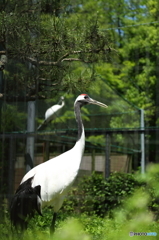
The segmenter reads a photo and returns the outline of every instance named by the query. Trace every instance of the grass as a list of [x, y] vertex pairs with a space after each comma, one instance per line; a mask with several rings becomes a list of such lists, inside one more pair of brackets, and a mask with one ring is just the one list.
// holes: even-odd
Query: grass
[[[65, 221], [59, 222], [55, 233], [52, 238], [55, 240], [105, 240], [125, 240], [129, 239], [129, 232], [154, 232], [158, 233], [157, 237], [152, 236], [146, 237], [148, 236], [142, 236], [142, 239], [150, 240], [153, 239], [159, 239], [159, 230], [158, 232], [159, 227], [159, 223], [153, 221], [153, 217], [151, 213], [141, 213], [137, 214], [128, 220], [125, 215], [127, 215], [124, 210], [119, 210], [115, 212], [115, 217], [111, 218], [107, 217], [103, 219], [96, 216], [92, 216], [82, 215], [78, 217], [68, 217]], [[32, 240], [49, 240], [50, 238], [49, 231], [48, 227], [40, 229], [36, 227], [35, 228], [31, 227], [24, 233], [23, 239]], [[4, 240], [16, 239], [23, 238], [19, 235], [12, 238], [12, 235], [10, 231], [10, 223], [4, 223], [0, 225], [0, 238]], [[139, 239], [139, 236], [134, 236], [133, 239], [135, 240]]]

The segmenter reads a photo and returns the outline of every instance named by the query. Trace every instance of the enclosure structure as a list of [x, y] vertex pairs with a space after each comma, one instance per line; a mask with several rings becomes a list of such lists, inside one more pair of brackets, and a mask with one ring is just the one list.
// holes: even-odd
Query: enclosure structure
[[[104, 91], [107, 91], [108, 98], [102, 98], [98, 95], [94, 97], [107, 104], [108, 108], [103, 112], [99, 112], [95, 106], [87, 106], [82, 113], [83, 122], [85, 127], [86, 142], [85, 153], [80, 168], [78, 178], [75, 184], [77, 184], [81, 177], [85, 175], [90, 174], [94, 171], [103, 175], [107, 179], [111, 173], [115, 171], [130, 173], [140, 170], [143, 174], [146, 165], [150, 162], [154, 153], [156, 145], [152, 142], [153, 136], [159, 129], [156, 127], [146, 127], [142, 110], [137, 108], [117, 94], [108, 84]], [[1, 121], [3, 122], [2, 131], [0, 135], [1, 141], [1, 158], [0, 179], [1, 189], [9, 199], [18, 186], [23, 176], [29, 169], [70, 149], [74, 146], [76, 139], [77, 132], [73, 109], [73, 101], [76, 96], [65, 95], [66, 104], [56, 116], [54, 120], [47, 125], [44, 130], [37, 131], [37, 127], [44, 119], [45, 110], [53, 104], [57, 102], [57, 100], [46, 101], [38, 100], [33, 103], [35, 112], [31, 115], [28, 111], [28, 102], [18, 102], [8, 103], [4, 101], [2, 104], [2, 113]], [[31, 131], [27, 126], [27, 122], [33, 121], [34, 128]], [[115, 128], [110, 126], [117, 124], [121, 127]], [[31, 143], [28, 148], [28, 140], [31, 139]], [[116, 103], [118, 106], [113, 110]], [[89, 109], [89, 114], [86, 110]], [[5, 195], [1, 194], [2, 198]]]
[[[71, 142], [67, 136], [65, 136], [63, 131], [63, 136], [59, 138], [59, 134], [52, 133], [44, 133], [42, 136], [31, 134], [30, 135], [35, 137], [36, 139], [35, 147], [37, 151], [34, 155], [34, 159], [33, 161], [29, 153], [21, 152], [15, 152], [15, 146], [20, 144], [17, 142], [21, 142], [21, 145], [25, 144], [27, 138], [27, 134], [12, 134], [11, 137], [8, 133], [7, 137], [9, 141], [10, 152], [9, 154], [10, 158], [9, 165], [9, 177], [8, 182], [10, 186], [10, 194], [17, 189], [22, 178], [27, 170], [25, 166], [29, 165], [31, 169], [34, 166], [38, 165], [43, 162], [55, 157], [69, 149], [73, 147], [76, 138], [72, 137]], [[93, 171], [103, 175], [103, 177], [109, 177], [110, 172], [126, 172], [124, 173], [132, 172], [132, 164], [133, 152], [126, 148], [119, 151], [116, 146], [116, 150], [111, 150], [111, 145], [99, 146], [86, 142], [85, 154], [84, 155], [81, 164], [78, 177], [78, 181], [80, 181], [80, 178], [86, 175], [90, 175]], [[106, 152], [109, 151], [109, 154]], [[95, 129], [94, 132], [95, 135]], [[88, 133], [91, 134], [91, 132]]]

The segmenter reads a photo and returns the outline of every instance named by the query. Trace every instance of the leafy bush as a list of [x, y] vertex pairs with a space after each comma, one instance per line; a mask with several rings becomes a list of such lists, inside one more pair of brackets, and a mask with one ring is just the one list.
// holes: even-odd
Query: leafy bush
[[96, 214], [99, 216], [105, 216], [107, 212], [111, 210], [120, 205], [127, 196], [133, 193], [135, 187], [138, 187], [142, 184], [136, 180], [132, 174], [118, 173], [112, 173], [108, 180], [104, 179], [101, 175], [93, 173], [91, 176], [87, 176], [83, 178], [78, 187], [78, 188], [73, 189], [69, 196], [66, 200], [61, 211], [70, 213], [73, 212], [77, 212], [91, 214]]
[[[81, 189], [75, 189], [73, 193], [77, 195], [75, 199], [72, 194], [67, 201], [70, 206], [63, 208], [64, 214], [59, 214], [60, 217], [57, 222], [56, 229], [53, 239], [56, 240], [76, 240], [80, 239], [89, 240], [125, 240], [129, 239], [129, 232], [151, 232], [158, 233], [158, 221], [156, 221], [154, 213], [150, 210], [150, 206], [154, 199], [159, 197], [159, 183], [158, 179], [159, 173], [159, 165], [155, 165], [149, 167], [146, 174], [139, 174], [135, 176], [120, 174], [116, 174], [111, 175], [110, 179], [106, 181], [102, 177], [95, 174], [83, 180], [80, 185]], [[48, 208], [43, 210], [43, 216], [37, 216], [30, 224], [29, 228], [24, 235], [23, 239], [33, 240], [46, 240], [50, 239], [49, 232], [49, 228], [52, 216], [52, 208]], [[91, 197], [82, 204], [81, 199], [77, 193], [78, 192], [83, 194], [88, 191], [89, 193], [94, 194], [101, 193], [98, 191], [102, 186], [102, 190], [108, 187], [106, 192], [108, 197], [107, 201], [111, 201], [110, 195], [114, 192], [118, 197], [117, 200], [118, 208], [115, 207], [114, 200], [112, 206], [108, 208], [111, 209], [111, 217], [108, 215], [104, 217], [97, 216], [96, 210], [94, 206], [97, 204], [92, 197], [92, 202]], [[10, 229], [10, 223], [7, 217], [0, 223], [0, 239], [6, 240], [10, 239], [15, 240], [23, 237], [21, 236], [12, 237], [11, 232], [7, 230]], [[159, 239], [159, 234], [156, 237], [152, 236], [147, 237], [142, 236], [142, 239]], [[77, 211], [83, 211], [84, 204], [90, 204], [92, 205], [86, 207], [85, 213], [80, 213]], [[106, 199], [99, 200], [99, 205], [103, 201], [105, 204]], [[132, 238], [135, 240], [139, 239], [139, 235]], [[90, 214], [87, 209], [94, 209]], [[123, 186], [122, 190], [125, 191], [121, 193], [121, 186]], [[70, 214], [74, 214], [74, 217], [70, 217]], [[90, 182], [93, 183], [91, 188]], [[71, 203], [75, 204], [71, 207]], [[119, 201], [120, 197], [121, 196], [121, 201]], [[118, 184], [120, 180], [121, 184]]]
[[148, 205], [150, 211], [151, 210], [154, 214], [155, 219], [158, 220], [159, 218], [159, 184], [158, 186], [159, 180], [159, 165], [157, 164], [151, 164], [147, 167], [147, 170], [146, 174], [138, 175], [137, 176], [137, 181], [142, 184], [143, 188], [143, 191], [145, 191], [148, 193], [149, 197], [149, 201]]

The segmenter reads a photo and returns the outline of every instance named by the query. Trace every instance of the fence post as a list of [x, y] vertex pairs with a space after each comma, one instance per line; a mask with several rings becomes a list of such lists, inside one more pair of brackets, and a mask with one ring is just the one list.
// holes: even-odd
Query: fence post
[[15, 143], [16, 140], [12, 138], [14, 137], [11, 135], [9, 141], [9, 160], [8, 175], [8, 198], [9, 202], [10, 202], [13, 192], [14, 176], [14, 172], [15, 156], [15, 150], [16, 152], [15, 148], [16, 144]]
[[[28, 104], [28, 108], [27, 125], [27, 132], [30, 133], [36, 132], [35, 131], [35, 101], [29, 101]], [[34, 136], [29, 136], [27, 137], [26, 150], [26, 154], [28, 153], [30, 156], [32, 160], [33, 164], [34, 167]], [[30, 165], [26, 164], [26, 172], [27, 172], [31, 169]]]
[[[143, 133], [145, 132], [141, 133], [141, 173], [144, 173], [145, 171], [145, 133]], [[144, 121], [144, 110], [142, 109], [140, 109], [141, 115], [140, 122], [140, 126], [141, 130], [145, 130]]]
[[105, 156], [105, 178], [109, 178], [110, 172], [110, 134], [106, 133], [106, 141]]

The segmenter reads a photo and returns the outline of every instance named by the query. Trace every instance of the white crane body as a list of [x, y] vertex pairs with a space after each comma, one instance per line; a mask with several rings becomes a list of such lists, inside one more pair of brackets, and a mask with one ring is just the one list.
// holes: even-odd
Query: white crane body
[[98, 105], [106, 108], [107, 106], [90, 98], [87, 94], [81, 94], [76, 100], [74, 104], [75, 115], [78, 126], [78, 137], [76, 142], [73, 148], [60, 155], [45, 162], [35, 167], [28, 172], [23, 178], [15, 194], [11, 203], [10, 211], [10, 215], [11, 221], [15, 228], [19, 227], [24, 231], [27, 227], [28, 223], [28, 219], [34, 216], [35, 210], [41, 215], [41, 211], [44, 206], [53, 206], [54, 210], [54, 213], [50, 230], [52, 234], [54, 231], [56, 216], [57, 212], [61, 207], [65, 196], [72, 185], [78, 173], [84, 150], [85, 144], [85, 134], [80, 112], [81, 107], [89, 103]]
[[57, 105], [57, 104], [53, 106], [48, 109], [47, 110], [45, 113], [45, 121], [48, 122], [52, 120], [53, 120], [54, 116], [54, 114], [58, 112], [64, 105], [64, 101], [61, 105]]
[[65, 105], [64, 98], [65, 97], [61, 97], [61, 104], [56, 104], [51, 107], [48, 109], [47, 110], [45, 113], [45, 120], [38, 126], [37, 130], [41, 129], [43, 127], [51, 121], [56, 118], [56, 115], [59, 110], [63, 108], [62, 107]]
[[[42, 207], [46, 206], [50, 206], [50, 205], [54, 207], [54, 210], [58, 211], [60, 207], [58, 208], [59, 204], [56, 202], [54, 202], [54, 199], [58, 198], [58, 202], [60, 200], [62, 206], [62, 204], [64, 199], [63, 197], [68, 191], [76, 177], [77, 176], [80, 165], [84, 150], [84, 144], [85, 140], [84, 132], [83, 130], [82, 139], [83, 141], [76, 142], [75, 146], [70, 150], [66, 152], [39, 165], [30, 170], [23, 178], [21, 182], [22, 183], [24, 182], [31, 177], [33, 177], [31, 187], [35, 187], [39, 185], [41, 186], [41, 205]], [[83, 149], [82, 151], [79, 151], [79, 149]], [[76, 155], [76, 159], [74, 159], [75, 157]], [[63, 157], [64, 154], [64, 159]]]

